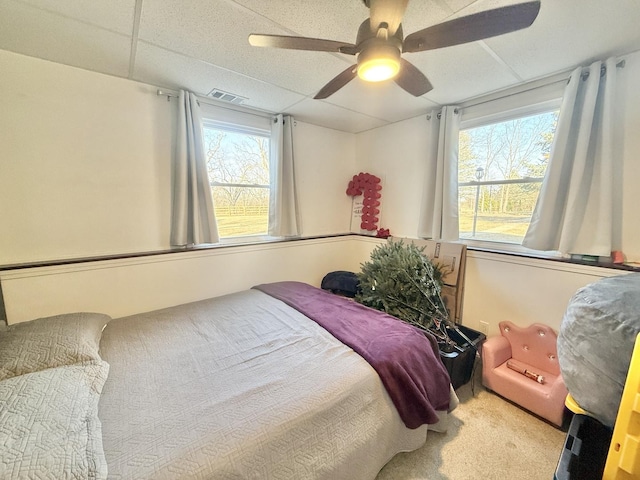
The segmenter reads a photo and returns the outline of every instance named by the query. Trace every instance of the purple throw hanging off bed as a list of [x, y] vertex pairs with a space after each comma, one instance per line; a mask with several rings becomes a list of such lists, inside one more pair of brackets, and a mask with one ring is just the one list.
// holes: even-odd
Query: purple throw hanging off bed
[[416, 428], [423, 424], [434, 424], [439, 420], [436, 411], [448, 410], [450, 398], [450, 378], [440, 359], [437, 344], [433, 337], [394, 317], [304, 283], [290, 281], [259, 285], [253, 287], [285, 303], [315, 321], [335, 337], [359, 354], [376, 370], [407, 428]]

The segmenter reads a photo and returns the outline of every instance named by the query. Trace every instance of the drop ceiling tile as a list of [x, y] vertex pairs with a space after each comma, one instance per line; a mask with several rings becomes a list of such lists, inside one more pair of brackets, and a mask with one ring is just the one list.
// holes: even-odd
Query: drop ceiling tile
[[304, 7], [292, 6], [292, 0], [232, 0], [236, 3], [272, 21], [275, 25], [290, 31], [285, 34], [313, 37], [355, 43], [358, 27], [369, 15], [369, 10], [362, 1], [356, 0], [349, 1], [339, 0], [324, 0], [320, 2], [305, 2]]
[[415, 97], [406, 92], [392, 81], [373, 83], [365, 82], [356, 77], [353, 81], [325, 100], [328, 103], [388, 121], [394, 122], [417, 116], [436, 107], [434, 103], [422, 97]]
[[423, 97], [440, 105], [455, 103], [516, 84], [520, 81], [512, 74], [510, 70], [497, 61], [478, 43], [467, 44], [410, 54], [405, 54], [405, 58], [411, 62], [424, 73], [431, 82], [434, 88]]
[[[290, 34], [350, 42], [355, 43], [358, 29], [361, 23], [369, 17], [369, 10], [361, 0], [324, 0], [320, 2], [306, 2], [303, 8], [293, 8], [290, 0], [232, 0], [236, 3], [272, 21], [278, 26], [283, 27]], [[414, 1], [410, 2], [403, 18], [403, 29], [405, 35], [443, 20], [453, 12], [439, 0], [433, 1]]]
[[83, 0], [19, 0], [23, 3], [31, 5], [49, 12], [65, 16], [69, 18], [92, 24], [112, 31], [128, 35], [132, 35], [136, 0], [93, 0], [89, 1]]
[[127, 36], [91, 26], [78, 21], [44, 11], [14, 0], [4, 0], [0, 5], [0, 48], [15, 52], [64, 64], [113, 75], [126, 77], [128, 73], [131, 42]]
[[405, 37], [412, 33], [445, 21], [454, 12], [445, 4], [439, 0], [435, 1], [431, 0], [429, 1], [410, 1], [403, 19], [403, 31]]
[[306, 99], [287, 109], [286, 113], [293, 115], [295, 118], [303, 122], [352, 133], [356, 133], [382, 126], [388, 123], [384, 120], [372, 117], [353, 111], [341, 108], [321, 100]]
[[521, 76], [525, 79], [532, 79], [564, 70], [615, 54], [626, 53], [640, 49], [640, 7], [635, 0], [618, 0], [614, 7], [610, 3], [597, 0], [584, 0], [578, 9], [575, 4], [563, 2], [543, 2], [540, 13], [533, 25], [527, 29], [500, 37], [485, 40], [486, 44]]
[[246, 9], [222, 0], [181, 0], [172, 2], [144, 3], [140, 28], [140, 39], [164, 48], [192, 57], [198, 58], [207, 62], [306, 95], [314, 93], [333, 77], [346, 68], [350, 60], [343, 60], [339, 54], [274, 49], [253, 47], [248, 44], [249, 33], [260, 32], [282, 34], [288, 32], [274, 28], [272, 23], [261, 17], [247, 13]]
[[442, 0], [453, 12], [457, 12], [463, 9], [476, 2], [476, 0]]
[[214, 87], [247, 98], [243, 105], [253, 107], [271, 112], [281, 112], [288, 106], [302, 100], [303, 96], [227, 70], [150, 45], [144, 42], [138, 42], [134, 79], [146, 83], [172, 89], [187, 89], [201, 95], [207, 95]]
[[[325, 101], [299, 100], [314, 94], [325, 84], [355, 61], [353, 57], [338, 54], [257, 48], [248, 46], [248, 33], [296, 34], [354, 42], [358, 25], [369, 13], [360, 0], [330, 0], [293, 2], [289, 0], [143, 0], [135, 79], [172, 88], [185, 87], [204, 94], [214, 87], [249, 97], [249, 105], [265, 110], [298, 112], [306, 122], [349, 131], [361, 131], [413, 115], [436, 104], [451, 104], [564, 70], [615, 54], [620, 55], [640, 49], [640, 0], [577, 0], [543, 1], [541, 13], [532, 28], [470, 44], [404, 55], [431, 79], [435, 89], [419, 99], [407, 96], [394, 84], [383, 90], [369, 91], [356, 80]], [[0, 0], [0, 48], [65, 64], [123, 77], [128, 75], [131, 36], [136, 0]], [[403, 21], [405, 34], [454, 18], [523, 1], [519, 0], [411, 0]]]
[[454, 18], [462, 17], [483, 11], [489, 10], [525, 2], [527, 0], [475, 0], [471, 1], [467, 0], [444, 0], [455, 12]]

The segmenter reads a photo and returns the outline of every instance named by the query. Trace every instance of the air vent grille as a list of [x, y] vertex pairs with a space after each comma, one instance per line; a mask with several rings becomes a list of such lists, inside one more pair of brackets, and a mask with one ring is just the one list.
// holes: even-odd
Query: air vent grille
[[234, 94], [217, 89], [213, 89], [212, 91], [208, 93], [208, 96], [218, 100], [227, 102], [235, 104], [240, 104], [244, 102], [248, 98]]

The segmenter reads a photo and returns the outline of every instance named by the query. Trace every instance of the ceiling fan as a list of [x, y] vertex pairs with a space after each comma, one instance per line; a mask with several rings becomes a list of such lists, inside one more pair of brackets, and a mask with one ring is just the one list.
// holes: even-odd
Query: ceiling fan
[[357, 56], [357, 62], [336, 76], [316, 94], [315, 99], [324, 99], [336, 92], [357, 76], [366, 81], [375, 82], [393, 78], [399, 86], [414, 96], [421, 96], [434, 88], [424, 74], [408, 61], [401, 57], [401, 53], [418, 52], [472, 42], [530, 27], [540, 11], [540, 1], [531, 1], [489, 10], [444, 22], [415, 32], [403, 39], [402, 20], [409, 0], [362, 0], [370, 8], [370, 17], [360, 25], [355, 44], [330, 40], [304, 37], [262, 34], [249, 34], [249, 43], [253, 46], [341, 53]]

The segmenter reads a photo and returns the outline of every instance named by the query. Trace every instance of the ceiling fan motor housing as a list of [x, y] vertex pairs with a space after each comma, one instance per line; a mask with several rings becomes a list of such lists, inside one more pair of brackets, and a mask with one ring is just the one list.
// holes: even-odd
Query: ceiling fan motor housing
[[[364, 43], [373, 38], [379, 37], [379, 30], [372, 30], [369, 17], [363, 21], [359, 27], [356, 39], [356, 44], [359, 48], [364, 45]], [[394, 35], [387, 39], [388, 41], [398, 45], [398, 48], [402, 49], [401, 48], [403, 40], [403, 36], [402, 25], [399, 25]]]

